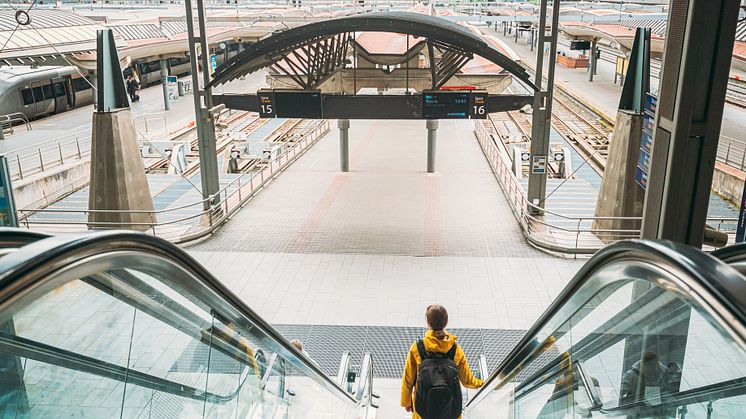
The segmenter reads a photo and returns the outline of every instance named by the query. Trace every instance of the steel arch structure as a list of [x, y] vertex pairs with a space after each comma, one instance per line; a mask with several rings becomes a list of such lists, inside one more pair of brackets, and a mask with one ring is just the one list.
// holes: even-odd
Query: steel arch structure
[[[229, 82], [237, 78], [274, 65], [281, 61], [290, 61], [293, 52], [300, 48], [315, 55], [323, 55], [312, 51], [313, 45], [335, 39], [342, 35], [347, 42], [351, 33], [358, 32], [386, 32], [403, 34], [426, 38], [430, 44], [437, 44], [464, 53], [468, 56], [472, 54], [478, 55], [501, 67], [523, 82], [534, 91], [538, 91], [526, 69], [506, 56], [473, 32], [454, 22], [434, 16], [409, 12], [374, 12], [313, 23], [294, 28], [268, 37], [249, 46], [243, 51], [217, 68], [213, 80], [208, 84], [208, 88]], [[338, 66], [345, 64], [337, 59], [332, 63]], [[309, 65], [309, 71], [316, 71], [319, 67], [315, 68]], [[339, 45], [348, 45], [344, 42], [337, 41]]]

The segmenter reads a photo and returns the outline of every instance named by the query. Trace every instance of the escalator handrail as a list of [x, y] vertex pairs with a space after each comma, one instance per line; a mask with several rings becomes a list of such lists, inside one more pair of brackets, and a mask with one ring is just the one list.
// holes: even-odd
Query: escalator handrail
[[0, 249], [5, 248], [14, 248], [23, 246], [37, 241], [49, 237], [49, 234], [24, 229], [9, 227], [0, 227]]
[[743, 261], [746, 261], [746, 242], [744, 243], [739, 243], [718, 249], [711, 252], [712, 256], [724, 261], [726, 263], [731, 263]]
[[[631, 240], [617, 242], [602, 249], [580, 268], [574, 277], [498, 366], [471, 400], [465, 405], [466, 410], [474, 406], [485, 397], [492, 388], [512, 378], [511, 374], [523, 361], [536, 355], [545, 345], [536, 346], [535, 337], [555, 316], [570, 298], [577, 291], [598, 271], [608, 264], [619, 261], [628, 260], [646, 261], [654, 263], [659, 266], [672, 268], [682, 274], [678, 278], [685, 283], [686, 287], [674, 282], [665, 284], [687, 294], [694, 293], [709, 305], [704, 307], [714, 315], [728, 319], [727, 323], [730, 332], [746, 347], [746, 281], [737, 271], [715, 258], [687, 245], [668, 241]], [[726, 313], [716, 312], [715, 307], [721, 307]], [[644, 280], [649, 278], [634, 278]]]
[[117, 381], [130, 383], [153, 390], [196, 400], [206, 400], [211, 403], [224, 404], [233, 400], [242, 389], [243, 381], [232, 394], [221, 395], [196, 388], [122, 366], [84, 355], [18, 336], [0, 332], [0, 347], [5, 352], [23, 350], [22, 357], [65, 368], [73, 369]]
[[196, 278], [222, 301], [252, 323], [254, 327], [273, 341], [281, 351], [280, 355], [286, 360], [296, 359], [310, 377], [346, 403], [357, 405], [357, 401], [296, 348], [238, 297], [213, 276], [210, 272], [183, 250], [163, 239], [157, 237], [134, 232], [113, 230], [90, 232], [73, 236], [55, 236], [27, 245], [0, 259], [0, 310], [4, 309], [24, 294], [42, 285], [49, 276], [73, 263], [72, 259], [79, 260], [121, 251], [143, 252], [164, 258], [183, 268]]

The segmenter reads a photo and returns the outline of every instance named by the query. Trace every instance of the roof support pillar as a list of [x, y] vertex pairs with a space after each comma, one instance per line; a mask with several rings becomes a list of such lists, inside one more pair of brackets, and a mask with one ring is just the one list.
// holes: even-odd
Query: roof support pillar
[[642, 238], [673, 240], [697, 247], [702, 245], [727, 86], [735, 34], [741, 0], [671, 0], [660, 84], [660, 93], [655, 120], [650, 174], [646, 194]]
[[[550, 51], [548, 59], [548, 66], [547, 89], [542, 91], [543, 68], [547, 9], [547, 0], [542, 0], [541, 5], [537, 51], [535, 83], [539, 89], [534, 96], [532, 120], [531, 152], [531, 169], [529, 173], [527, 198], [528, 202], [528, 211], [533, 215], [542, 215], [546, 197], [547, 167], [549, 148], [549, 137], [551, 129], [551, 118], [555, 68], [556, 62], [559, 10], [560, 0], [553, 1], [552, 23], [550, 41]], [[538, 169], [543, 165], [543, 170]]]
[[168, 84], [168, 59], [160, 59], [160, 69], [161, 81], [163, 93], [164, 104], [164, 108], [166, 111], [170, 110], [170, 102]]
[[199, 42], [201, 53], [201, 65], [203, 72], [204, 86], [208, 86], [210, 79], [209, 47], [205, 30], [205, 14], [202, 0], [197, 0], [198, 23], [199, 29], [199, 41], [194, 36], [194, 20], [191, 0], [185, 0], [187, 28], [189, 42], [192, 83], [194, 93], [195, 119], [197, 130], [203, 203], [203, 209], [208, 210], [219, 203], [219, 182], [217, 166], [215, 131], [213, 117], [209, 111], [212, 107], [212, 97], [210, 88], [200, 88], [197, 58], [197, 42]]
[[340, 143], [340, 172], [349, 172], [349, 133], [350, 121], [347, 119], [339, 119], [338, 122], [339, 133]]
[[426, 127], [428, 132], [427, 143], [427, 173], [435, 173], [436, 149], [436, 145], [437, 131], [439, 124], [438, 120], [426, 120]]

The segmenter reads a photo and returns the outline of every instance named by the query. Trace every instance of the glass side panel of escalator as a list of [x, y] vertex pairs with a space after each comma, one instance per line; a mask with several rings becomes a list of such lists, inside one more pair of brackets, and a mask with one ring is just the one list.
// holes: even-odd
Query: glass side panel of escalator
[[664, 285], [655, 279], [676, 275], [663, 269], [626, 262], [606, 266], [579, 289], [564, 309], [539, 332], [533, 342], [533, 354], [502, 387], [489, 392], [485, 398], [469, 412], [469, 418], [513, 417], [550, 419], [616, 417], [639, 418], [746, 418], [746, 352], [721, 323], [704, 309], [702, 300]]
[[291, 356], [273, 356], [272, 339], [230, 306], [210, 303], [216, 297], [187, 271], [168, 260], [153, 255], [122, 252], [104, 257], [100, 256], [70, 264], [60, 270], [42, 286], [18, 301], [0, 315], [0, 418], [57, 417], [193, 418], [198, 417], [284, 418], [317, 416], [352, 417], [356, 413], [354, 404], [333, 394], [315, 379], [308, 376], [303, 363]]

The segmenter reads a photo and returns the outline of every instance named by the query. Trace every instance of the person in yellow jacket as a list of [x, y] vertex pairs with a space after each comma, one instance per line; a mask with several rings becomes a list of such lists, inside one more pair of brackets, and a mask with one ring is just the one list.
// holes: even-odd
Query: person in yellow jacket
[[[446, 332], [445, 328], [448, 321], [448, 315], [446, 309], [440, 305], [429, 305], [426, 310], [426, 320], [429, 328], [423, 340], [424, 347], [428, 353], [448, 353], [455, 344], [456, 348], [453, 360], [458, 369], [459, 382], [465, 387], [472, 389], [480, 388], [485, 382], [473, 376], [462, 348], [456, 342], [457, 337]], [[415, 394], [415, 384], [420, 365], [422, 360], [415, 341], [410, 349], [408, 354], [403, 372], [401, 394], [401, 406], [408, 412], [413, 412], [413, 419], [421, 419], [414, 408]]]

